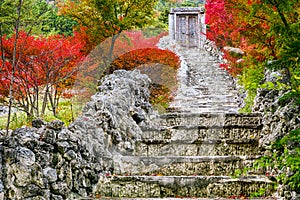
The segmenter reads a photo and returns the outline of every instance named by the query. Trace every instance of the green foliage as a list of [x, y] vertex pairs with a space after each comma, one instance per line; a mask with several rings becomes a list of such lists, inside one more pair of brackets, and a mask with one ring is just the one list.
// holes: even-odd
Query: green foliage
[[[14, 34], [16, 21], [20, 20], [19, 21], [20, 29], [25, 31], [34, 33], [41, 29], [42, 23], [45, 19], [46, 15], [52, 8], [48, 6], [48, 5], [45, 1], [37, 0], [26, 0], [22, 1], [10, 0], [0, 0], [0, 17], [1, 35], [10, 35]], [[18, 6], [21, 8], [21, 14], [19, 19], [16, 12]]]
[[[12, 114], [11, 122], [10, 125], [10, 129], [14, 130], [23, 126], [28, 125], [29, 125], [31, 120], [27, 117], [26, 113], [22, 112], [16, 112]], [[3, 116], [1, 117], [0, 118], [0, 130], [2, 130], [6, 128], [7, 118], [7, 116]]]
[[247, 68], [244, 68], [241, 75], [239, 77], [239, 84], [241, 84], [247, 92], [247, 96], [245, 100], [245, 107], [241, 109], [240, 108], [240, 112], [245, 113], [251, 112], [251, 109], [253, 105], [254, 99], [256, 96], [256, 92], [258, 87], [259, 88], [261, 80], [264, 78], [264, 65], [262, 64], [257, 63], [257, 64], [255, 67], [254, 65]]
[[53, 116], [53, 114], [49, 112], [45, 114], [42, 118], [44, 120], [48, 122], [52, 121], [57, 119], [63, 121], [65, 125], [69, 125], [70, 123], [74, 121], [75, 118], [79, 116], [81, 107], [82, 106], [78, 105], [74, 106], [72, 102], [69, 100], [64, 100], [59, 103], [56, 116]]
[[263, 197], [265, 194], [266, 193], [266, 189], [262, 188], [260, 188], [259, 191], [251, 193], [250, 197], [252, 198], [259, 197]]
[[280, 172], [276, 177], [277, 183], [280, 184], [288, 185], [291, 190], [300, 191], [300, 129], [292, 131], [287, 135], [282, 138], [278, 139], [271, 147], [272, 151], [272, 155], [263, 157], [257, 161], [256, 166], [269, 168], [273, 171]]
[[14, 21], [12, 17], [12, 13], [16, 12], [15, 11], [15, 0], [0, 0], [0, 35], [8, 34], [12, 33], [14, 29], [13, 28], [12, 23], [13, 25]]
[[142, 0], [138, 1], [122, 0], [115, 0], [111, 1], [103, 0], [84, 0], [78, 1], [66, 0], [60, 8], [60, 13], [64, 15], [68, 16], [76, 20], [79, 25], [86, 28], [86, 33], [88, 34], [91, 47], [89, 47], [90, 50], [102, 42], [106, 39], [112, 37], [112, 42], [111, 49], [113, 49], [114, 40], [118, 37], [120, 33], [126, 30], [130, 30], [144, 27], [149, 24], [153, 23], [154, 10], [157, 0]]
[[291, 91], [285, 94], [281, 97], [279, 99], [279, 104], [282, 105], [286, 105], [286, 103], [293, 101], [295, 105], [296, 105], [300, 106], [300, 91]]
[[153, 83], [150, 86], [150, 102], [152, 106], [153, 104], [154, 109], [158, 111], [160, 113], [164, 113], [169, 106], [169, 102], [172, 100], [171, 91], [170, 89], [162, 85], [161, 85]]
[[[54, 116], [52, 112], [49, 110], [42, 116], [38, 117], [47, 122], [49, 122], [55, 120], [59, 120], [63, 121], [65, 125], [69, 125], [77, 117], [81, 114], [82, 105], [80, 104], [75, 104], [69, 100], [64, 100], [59, 103], [57, 116]], [[13, 113], [10, 125], [10, 129], [14, 130], [23, 126], [28, 126], [30, 125], [33, 118], [29, 117], [28, 116], [25, 112], [18, 111]], [[6, 116], [2, 116], [1, 118], [0, 116], [0, 130], [5, 129], [7, 121], [7, 117]]]
[[159, 12], [159, 15], [156, 21], [156, 23], [158, 26], [159, 27], [166, 29], [168, 28], [168, 23], [170, 10], [170, 6], [165, 5], [165, 7], [164, 5], [161, 12]]
[[186, 7], [194, 7], [198, 6], [199, 1], [197, 0], [196, 1], [190, 0], [186, 0], [179, 6]]
[[[74, 20], [65, 16], [59, 16], [57, 8], [52, 6], [48, 4], [43, 0], [25, 0], [22, 4], [21, 8], [20, 29], [24, 31], [29, 32], [36, 35], [47, 35], [51, 34], [52, 35], [56, 34], [71, 35], [73, 34], [73, 26], [77, 24]], [[15, 11], [18, 5], [18, 1], [14, 0], [0, 0], [0, 23], [1, 31], [2, 35], [12, 35], [14, 32], [14, 25], [17, 18]]]
[[40, 29], [41, 34], [48, 35], [60, 34], [61, 35], [69, 36], [73, 35], [73, 27], [77, 25], [77, 22], [71, 18], [67, 16], [62, 15], [58, 15], [58, 9], [49, 5], [48, 6], [49, 11], [47, 14], [45, 18], [42, 22]]

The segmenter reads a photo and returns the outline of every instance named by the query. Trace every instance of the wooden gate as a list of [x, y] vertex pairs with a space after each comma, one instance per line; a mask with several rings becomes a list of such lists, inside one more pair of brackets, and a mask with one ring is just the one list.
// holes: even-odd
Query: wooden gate
[[190, 47], [202, 47], [205, 40], [205, 25], [203, 20], [204, 18], [204, 10], [201, 8], [175, 8], [171, 10], [169, 17], [169, 33], [172, 39], [176, 40], [181, 46]]
[[180, 45], [188, 47], [197, 47], [198, 35], [198, 33], [197, 28], [198, 28], [197, 24], [198, 20], [198, 16], [196, 15], [178, 15], [177, 18], [177, 26], [178, 24], [177, 31], [177, 41], [178, 41]]

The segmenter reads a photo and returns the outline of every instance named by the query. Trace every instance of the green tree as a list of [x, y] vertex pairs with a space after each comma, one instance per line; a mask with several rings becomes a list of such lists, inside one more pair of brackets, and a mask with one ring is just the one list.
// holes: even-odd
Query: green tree
[[61, 7], [60, 12], [71, 17], [78, 22], [79, 25], [86, 27], [92, 44], [91, 49], [103, 41], [107, 38], [111, 37], [111, 46], [109, 52], [109, 56], [112, 53], [115, 41], [122, 31], [127, 30], [143, 27], [151, 22], [153, 17], [155, 6], [158, 0], [115, 0], [111, 1], [103, 0], [85, 0], [75, 1], [67, 0]]
[[68, 16], [58, 15], [58, 9], [56, 8], [51, 8], [51, 9], [47, 16], [47, 19], [42, 22], [43, 25], [41, 30], [43, 34], [50, 35], [58, 34], [62, 35], [69, 36], [73, 35], [73, 27], [78, 25], [76, 21], [69, 17]]
[[[83, 0], [77, 1], [67, 0], [64, 5], [60, 8], [61, 13], [71, 17], [78, 22], [78, 24], [87, 28], [87, 34], [90, 35], [86, 44], [90, 44], [88, 51], [90, 51], [99, 44], [105, 40], [107, 46], [104, 52], [101, 53], [101, 58], [97, 58], [99, 59], [98, 69], [100, 77], [109, 73], [109, 66], [113, 59], [113, 54], [115, 43], [117, 39], [123, 31], [141, 28], [153, 22], [154, 9], [157, 2], [157, 0], [114, 0], [110, 1], [104, 0]], [[110, 38], [110, 40], [106, 40], [106, 39]]]
[[[73, 26], [77, 25], [77, 22], [70, 18], [66, 16], [58, 16], [58, 8], [53, 5], [49, 4], [44, 0], [23, 0], [20, 15], [20, 30], [22, 30], [35, 35], [55, 35], [53, 34], [72, 35], [73, 33]], [[16, 19], [15, 12], [17, 5], [17, 1], [13, 0], [0, 0], [0, 35], [7, 35], [11, 36], [15, 33], [14, 24]]]
[[15, 1], [13, 0], [0, 0], [0, 33], [1, 35], [8, 34], [13, 32], [13, 22], [12, 13], [16, 12], [15, 11]]
[[36, 12], [42, 14], [42, 16], [40, 19], [40, 23], [34, 27], [34, 29], [33, 33], [38, 35], [42, 34], [43, 35], [53, 35], [57, 34], [64, 35], [68, 36], [73, 35], [73, 27], [77, 25], [77, 22], [71, 18], [67, 16], [63, 16], [58, 14], [58, 8], [55, 6], [48, 4], [47, 4], [45, 0], [41, 0], [43, 1], [38, 1], [33, 8]]

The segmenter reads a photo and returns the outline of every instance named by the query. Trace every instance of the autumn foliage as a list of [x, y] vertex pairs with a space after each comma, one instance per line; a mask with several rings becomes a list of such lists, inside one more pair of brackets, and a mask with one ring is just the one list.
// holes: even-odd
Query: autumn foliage
[[170, 51], [160, 49], [156, 46], [162, 36], [166, 35], [165, 31], [156, 36], [146, 37], [141, 29], [140, 31], [125, 31], [119, 36], [115, 42], [112, 57], [112, 62], [109, 62], [108, 50], [111, 45], [111, 40], [108, 39], [99, 45], [89, 54], [80, 68], [80, 71], [77, 77], [78, 88], [83, 92], [81, 95], [83, 99], [81, 101], [85, 101], [84, 99], [88, 99], [94, 92], [96, 87], [97, 81], [104, 75], [112, 73], [113, 71], [122, 69], [127, 70], [139, 69], [143, 73], [147, 74], [156, 85], [151, 87], [152, 93], [151, 97], [153, 101], [167, 101], [166, 102], [171, 100], [171, 94], [176, 88], [177, 82], [176, 78], [177, 70], [181, 64], [177, 55]]
[[179, 58], [172, 52], [168, 50], [163, 50], [156, 48], [146, 48], [144, 49], [140, 49], [134, 50], [122, 55], [115, 60], [113, 62], [110, 67], [111, 72], [118, 69], [133, 70], [131, 69], [137, 68], [141, 65], [149, 63], [158, 63], [166, 65], [172, 69], [176, 69], [175, 70], [179, 68]]
[[15, 36], [9, 38], [4, 36], [2, 39], [2, 49], [1, 54], [6, 59], [0, 59], [0, 74], [1, 78], [0, 83], [0, 96], [4, 102], [8, 96], [10, 84], [13, 84], [13, 95], [16, 105], [29, 115], [40, 115], [39, 100], [43, 94], [44, 103], [42, 113], [43, 114], [46, 104], [50, 101], [54, 114], [55, 114], [59, 97], [69, 88], [72, 86], [77, 71], [76, 67], [79, 61], [80, 62], [84, 55], [80, 50], [82, 49], [84, 45], [76, 33], [74, 37], [65, 37], [58, 35], [47, 37], [37, 37], [31, 36], [24, 32], [20, 32], [17, 43], [16, 56], [17, 63], [16, 64], [13, 82], [11, 73], [12, 69], [13, 49], [15, 41]]
[[134, 50], [120, 56], [111, 64], [110, 68], [110, 72], [119, 69], [131, 70], [134, 69], [140, 69], [142, 73], [146, 74], [151, 78], [152, 82], [150, 89], [150, 103], [162, 106], [166, 108], [168, 103], [173, 99], [172, 92], [176, 91], [177, 81], [177, 70], [180, 66], [180, 62], [178, 56], [172, 52], [167, 50], [163, 50], [156, 48], [146, 48], [144, 49], [140, 49]]
[[[130, 32], [125, 32], [125, 38], [130, 38], [129, 42], [124, 41], [124, 37], [116, 42], [116, 48], [114, 57], [114, 61], [108, 66], [110, 74], [115, 70], [123, 69], [128, 70], [139, 69], [142, 73], [146, 74], [151, 78], [152, 82], [150, 89], [150, 102], [156, 107], [160, 106], [161, 111], [167, 107], [169, 102], [173, 99], [173, 94], [177, 87], [177, 70], [180, 66], [180, 61], [178, 56], [174, 53], [168, 50], [164, 50], [160, 49], [156, 46], [162, 36], [167, 34], [163, 32], [155, 37], [145, 37], [142, 31], [134, 31]], [[124, 50], [124, 46], [128, 52], [122, 53]]]
[[[300, 41], [300, 26], [299, 21], [300, 9], [300, 5], [299, 1], [295, 0], [275, 1], [271, 0], [207, 0], [205, 6], [206, 12], [207, 38], [213, 41], [223, 51], [226, 62], [220, 66], [224, 68], [230, 72], [234, 76], [239, 76], [240, 81], [244, 86], [246, 90], [251, 91], [253, 99], [264, 74], [265, 68], [274, 69], [281, 69], [291, 77], [291, 88], [300, 91], [299, 81], [300, 69], [299, 49]], [[226, 46], [240, 49], [243, 53], [241, 54], [226, 50]]]
[[242, 0], [235, 1], [225, 0], [208, 0], [205, 6], [206, 8], [206, 22], [208, 25], [207, 38], [215, 42], [217, 46], [221, 48], [224, 54], [224, 58], [229, 62], [220, 66], [226, 69], [234, 76], [240, 74], [243, 70], [245, 60], [241, 60], [243, 55], [224, 50], [223, 48], [227, 46], [232, 47], [239, 48], [247, 55], [249, 62], [254, 60], [258, 61], [262, 61], [273, 54], [271, 50], [274, 48], [273, 38], [268, 35], [267, 34], [270, 28], [267, 21], [264, 20], [264, 17], [259, 18], [255, 17], [249, 20], [252, 8], [252, 1], [247, 2]]

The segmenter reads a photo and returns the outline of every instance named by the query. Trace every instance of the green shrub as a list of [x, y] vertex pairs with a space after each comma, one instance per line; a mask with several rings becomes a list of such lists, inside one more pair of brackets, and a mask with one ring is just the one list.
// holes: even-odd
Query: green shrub
[[271, 147], [272, 155], [263, 157], [256, 162], [256, 167], [261, 167], [270, 168], [271, 171], [280, 172], [275, 177], [278, 184], [289, 185], [290, 189], [296, 191], [300, 191], [300, 129], [292, 131], [287, 135], [273, 143]]
[[294, 91], [296, 90], [292, 91], [291, 91], [285, 94], [281, 97], [279, 99], [279, 104], [281, 105], [285, 105], [289, 102], [293, 101], [295, 105], [296, 105], [300, 106], [300, 91]]

